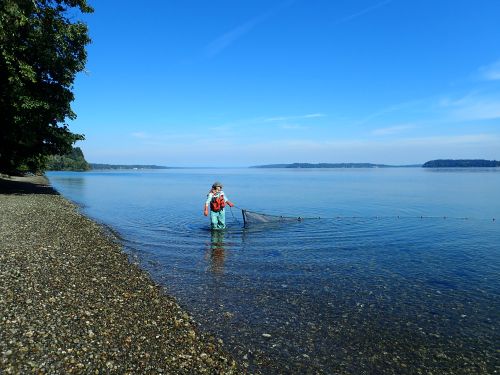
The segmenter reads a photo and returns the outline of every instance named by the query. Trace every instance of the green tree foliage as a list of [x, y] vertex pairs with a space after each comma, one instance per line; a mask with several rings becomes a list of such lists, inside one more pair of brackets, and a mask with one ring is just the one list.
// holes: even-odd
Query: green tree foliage
[[424, 168], [449, 168], [458, 167], [462, 168], [479, 167], [500, 167], [500, 161], [493, 160], [475, 159], [460, 159], [456, 160], [452, 159], [440, 159], [436, 160], [432, 160], [425, 163], [423, 165]]
[[78, 12], [89, 13], [93, 11], [84, 0], [0, 0], [0, 172], [13, 173], [24, 166], [27, 170], [36, 171], [43, 169], [47, 155], [70, 153], [74, 141], [84, 139], [83, 135], [71, 133], [65, 121], [76, 117], [70, 106], [74, 98], [72, 91], [75, 75], [84, 69], [86, 58], [85, 46], [90, 42], [86, 25], [80, 21], [73, 21]]
[[68, 171], [86, 171], [92, 169], [86, 160], [85, 160], [83, 152], [79, 147], [74, 147], [76, 148], [72, 148], [71, 152], [65, 155], [52, 155], [48, 157], [47, 162], [47, 170]]

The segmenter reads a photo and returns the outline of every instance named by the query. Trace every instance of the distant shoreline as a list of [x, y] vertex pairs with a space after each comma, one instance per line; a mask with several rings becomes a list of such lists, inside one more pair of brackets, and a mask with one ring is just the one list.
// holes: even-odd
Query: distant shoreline
[[390, 168], [419, 168], [423, 165], [419, 164], [411, 165], [388, 165], [384, 164], [362, 163], [293, 163], [289, 164], [273, 164], [252, 166], [248, 168], [305, 168], [309, 169], [330, 168]]
[[122, 171], [145, 170], [201, 169], [211, 169], [215, 168], [222, 169], [246, 168], [255, 169], [384, 169], [407, 168], [424, 168], [428, 169], [449, 168], [500, 168], [500, 161], [479, 159], [438, 159], [429, 161], [423, 164], [393, 165], [369, 163], [293, 163], [271, 164], [248, 166], [226, 167], [215, 166], [209, 167], [178, 167], [154, 165], [144, 165], [134, 164], [130, 165], [94, 163], [89, 163], [91, 169], [87, 170], [50, 169], [51, 172], [68, 171], [89, 172], [94, 171]]
[[175, 169], [172, 167], [153, 165], [136, 165], [138, 164], [130, 165], [119, 165], [99, 163], [89, 163], [91, 169], [89, 170], [126, 170], [159, 169]]
[[313, 169], [328, 168], [342, 168], [346, 169], [351, 168], [427, 168], [485, 168], [500, 167], [500, 161], [479, 159], [438, 159], [429, 161], [423, 164], [401, 165], [374, 164], [372, 163], [302, 163], [280, 164], [273, 164], [252, 166], [248, 168], [288, 168], [292, 169], [305, 168]]
[[456, 160], [450, 159], [439, 159], [426, 162], [421, 166], [424, 168], [493, 168], [500, 167], [500, 161], [493, 160], [475, 159], [460, 159]]

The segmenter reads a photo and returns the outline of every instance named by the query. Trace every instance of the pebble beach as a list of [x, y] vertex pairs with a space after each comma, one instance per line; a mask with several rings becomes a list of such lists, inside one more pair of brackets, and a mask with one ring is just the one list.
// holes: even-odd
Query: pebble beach
[[27, 373], [112, 373], [225, 374], [242, 373], [236, 363], [224, 349], [222, 340], [202, 333], [195, 321], [142, 270], [124, 253], [119, 240], [100, 225], [80, 214], [77, 207], [52, 190], [44, 176], [24, 177], [0, 176], [0, 373], [10, 374]]

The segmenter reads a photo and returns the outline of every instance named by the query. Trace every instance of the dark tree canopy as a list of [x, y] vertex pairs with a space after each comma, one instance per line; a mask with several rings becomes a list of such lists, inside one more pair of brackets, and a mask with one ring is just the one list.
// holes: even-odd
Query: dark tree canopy
[[32, 171], [42, 170], [47, 155], [69, 153], [75, 141], [83, 139], [83, 135], [71, 133], [65, 121], [76, 117], [70, 105], [74, 98], [72, 91], [76, 74], [84, 69], [86, 58], [86, 45], [90, 42], [87, 27], [83, 22], [74, 20], [76, 12], [89, 13], [93, 11], [84, 0], [0, 0], [0, 9], [0, 172], [12, 173], [22, 168]]

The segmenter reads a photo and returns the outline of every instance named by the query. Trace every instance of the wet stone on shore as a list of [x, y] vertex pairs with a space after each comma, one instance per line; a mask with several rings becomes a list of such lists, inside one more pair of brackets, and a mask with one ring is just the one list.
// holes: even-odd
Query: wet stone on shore
[[0, 178], [0, 373], [10, 374], [25, 373], [199, 373], [227, 374], [240, 373], [240, 369], [218, 340], [201, 332], [190, 316], [180, 308], [174, 299], [164, 294], [161, 288], [152, 281], [146, 273], [130, 262], [116, 241], [105, 234], [102, 227], [78, 213], [76, 207], [49, 188], [44, 177], [20, 178]]

